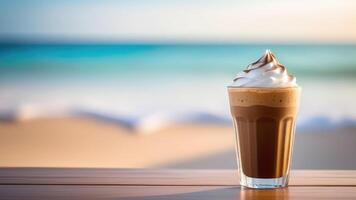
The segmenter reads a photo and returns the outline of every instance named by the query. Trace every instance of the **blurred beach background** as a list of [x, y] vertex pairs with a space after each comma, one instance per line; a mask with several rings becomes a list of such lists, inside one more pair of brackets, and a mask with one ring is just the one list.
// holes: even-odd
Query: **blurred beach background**
[[280, 62], [286, 66], [289, 72], [297, 77], [297, 82], [303, 90], [296, 135], [295, 148], [292, 167], [300, 169], [356, 169], [356, 52], [356, 3], [351, 1], [278, 1], [159, 1], [96, 1], [92, 0], [58, 1], [6, 1], [0, 1], [0, 166], [100, 167], [146, 168], [222, 168], [227, 169], [236, 168], [235, 145], [229, 110], [226, 87], [237, 73], [256, 60], [269, 48], [275, 53]]

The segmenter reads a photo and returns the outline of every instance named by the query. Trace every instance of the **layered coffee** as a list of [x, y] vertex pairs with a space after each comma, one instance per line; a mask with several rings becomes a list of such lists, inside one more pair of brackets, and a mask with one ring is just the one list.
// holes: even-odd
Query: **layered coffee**
[[286, 69], [268, 49], [265, 54], [258, 60], [250, 65], [244, 70], [238, 73], [232, 84], [228, 88], [230, 107], [236, 135], [237, 152], [239, 160], [240, 181], [241, 185], [254, 188], [269, 188], [282, 187], [287, 185], [293, 145], [296, 118], [298, 107], [300, 93], [300, 89], [296, 83], [296, 78], [288, 74]]
[[286, 176], [289, 167], [294, 136], [295, 123], [298, 105], [299, 88], [257, 89], [259, 88], [229, 88], [229, 94], [231, 110], [236, 131], [241, 171], [248, 177], [261, 178], [276, 178]]

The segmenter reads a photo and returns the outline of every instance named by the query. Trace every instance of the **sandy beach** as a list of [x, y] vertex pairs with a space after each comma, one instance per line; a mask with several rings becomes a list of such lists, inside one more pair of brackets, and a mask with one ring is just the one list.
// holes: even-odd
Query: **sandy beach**
[[[57, 167], [89, 167], [154, 168], [235, 168], [234, 139], [232, 127], [227, 125], [211, 124], [177, 124], [149, 133], [141, 133], [116, 124], [89, 118], [72, 118], [45, 118], [14, 122], [0, 122], [0, 166], [32, 167], [36, 166]], [[342, 128], [344, 129], [304, 130], [296, 134], [293, 168], [310, 169], [356, 169], [356, 160], [352, 153], [356, 151], [355, 143], [356, 139], [356, 128]]]
[[39, 119], [17, 122], [0, 122], [0, 166], [40, 166], [63, 167], [134, 167], [138, 168], [143, 167], [155, 167], [168, 165], [197, 159], [197, 158], [227, 151], [234, 147], [233, 133], [231, 127], [222, 127], [218, 125], [196, 124], [197, 125], [190, 124], [171, 126], [149, 134], [142, 134], [115, 124], [95, 120], [86, 118], [54, 118], [50, 119]]

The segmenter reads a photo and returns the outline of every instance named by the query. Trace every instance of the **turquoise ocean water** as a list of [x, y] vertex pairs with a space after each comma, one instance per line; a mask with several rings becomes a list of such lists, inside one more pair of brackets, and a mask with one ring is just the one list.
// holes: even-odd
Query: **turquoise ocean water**
[[109, 45], [81, 44], [75, 45], [54, 44], [50, 45], [4, 45], [0, 46], [0, 118], [7, 119], [70, 115], [86, 115], [134, 126], [138, 125], [150, 128], [164, 124], [186, 121], [229, 123], [229, 117], [226, 92], [226, 88], [236, 73], [261, 56], [266, 49], [271, 49], [277, 56], [281, 63], [285, 65], [290, 73], [297, 77], [297, 82], [303, 89], [299, 124], [306, 126], [344, 126], [355, 125], [356, 115], [356, 45], [278, 45], [274, 44], [196, 45], [129, 44]]

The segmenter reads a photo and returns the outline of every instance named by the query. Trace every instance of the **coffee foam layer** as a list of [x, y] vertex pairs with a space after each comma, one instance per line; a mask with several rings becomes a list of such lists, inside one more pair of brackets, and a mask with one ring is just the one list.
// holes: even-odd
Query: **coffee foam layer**
[[297, 87], [285, 88], [248, 88], [232, 87], [228, 87], [229, 97], [231, 106], [245, 106], [243, 107], [258, 105], [268, 106], [275, 107], [298, 107], [299, 103], [299, 99], [301, 88]]

